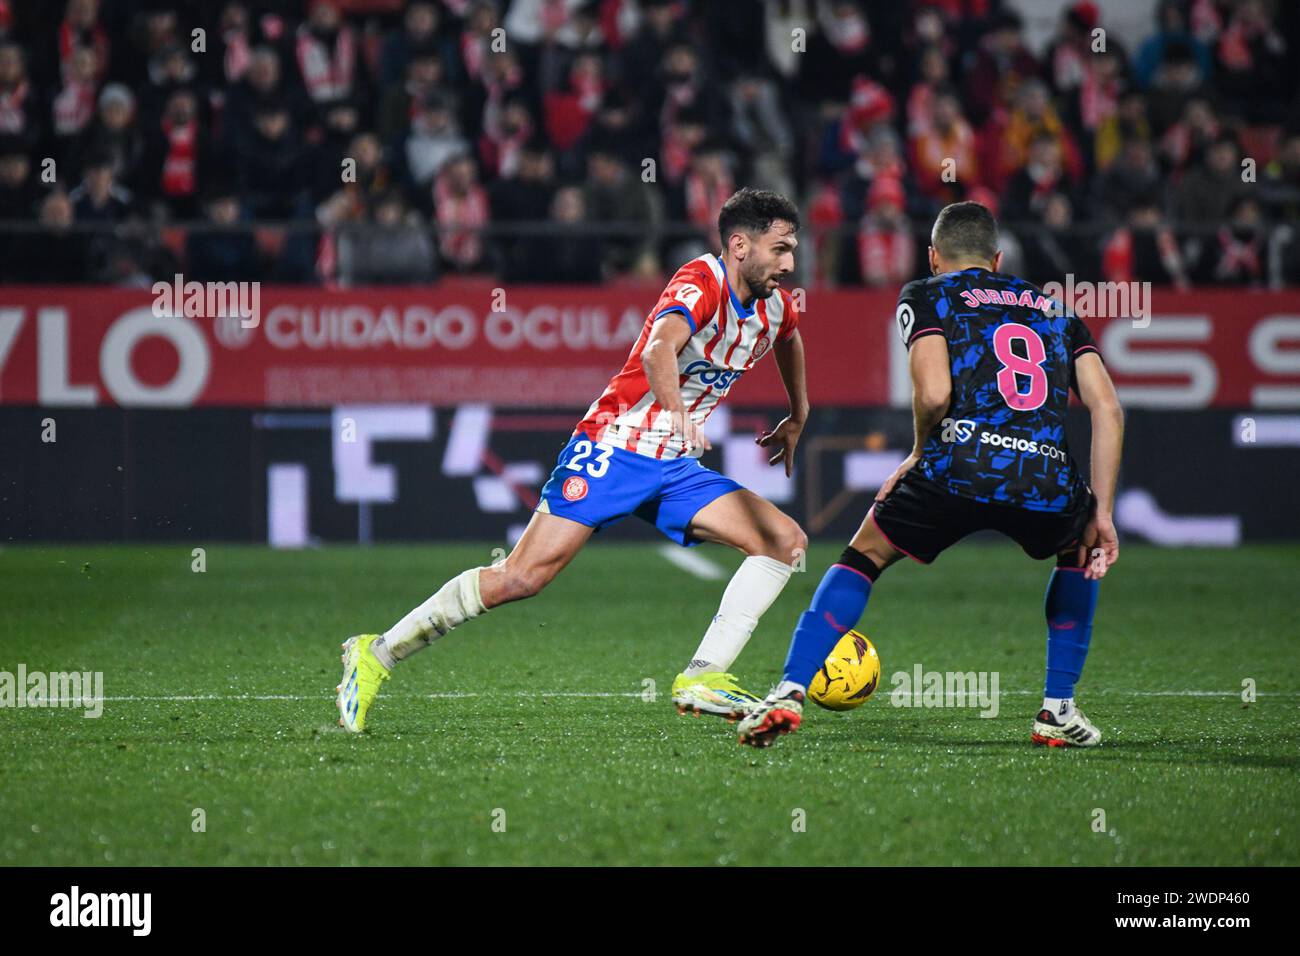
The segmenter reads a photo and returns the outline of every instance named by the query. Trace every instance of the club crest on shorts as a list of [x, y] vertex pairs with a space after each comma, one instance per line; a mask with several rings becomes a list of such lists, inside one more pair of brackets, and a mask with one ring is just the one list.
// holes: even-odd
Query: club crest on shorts
[[569, 501], [576, 501], [585, 497], [588, 492], [588, 485], [585, 479], [579, 476], [571, 476], [565, 480], [562, 486], [562, 493], [565, 499]]

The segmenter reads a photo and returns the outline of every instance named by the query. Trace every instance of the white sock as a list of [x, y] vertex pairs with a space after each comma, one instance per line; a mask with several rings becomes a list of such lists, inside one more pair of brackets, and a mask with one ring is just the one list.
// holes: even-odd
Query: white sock
[[1044, 697], [1042, 708], [1048, 710], [1060, 722], [1064, 722], [1069, 719], [1074, 708], [1074, 703], [1073, 698], [1054, 698]]
[[727, 671], [744, 648], [759, 620], [779, 595], [792, 574], [792, 566], [779, 560], [764, 556], [750, 556], [744, 560], [725, 589], [720, 605], [686, 671], [688, 676], [709, 672]]
[[390, 667], [384, 656], [395, 662], [403, 660], [453, 629], [487, 610], [482, 601], [479, 586], [479, 574], [482, 568], [471, 568], [450, 580], [430, 598], [410, 612], [372, 645], [372, 650], [382, 663]]
[[796, 691], [806, 695], [807, 688], [792, 681], [786, 680], [782, 680], [772, 691], [768, 697], [773, 700], [779, 700], [785, 697]]

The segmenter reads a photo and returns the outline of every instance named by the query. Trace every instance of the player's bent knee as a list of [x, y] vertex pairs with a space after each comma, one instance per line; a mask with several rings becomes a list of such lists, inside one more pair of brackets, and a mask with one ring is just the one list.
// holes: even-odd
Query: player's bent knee
[[806, 553], [808, 542], [807, 535], [797, 523], [791, 519], [786, 518], [781, 522], [761, 528], [752, 540], [742, 545], [741, 549], [748, 555], [770, 557], [792, 565], [801, 556]]
[[806, 554], [809, 542], [808, 536], [796, 522], [790, 521], [783, 532], [781, 544], [782, 552], [781, 560], [792, 564], [801, 556]]

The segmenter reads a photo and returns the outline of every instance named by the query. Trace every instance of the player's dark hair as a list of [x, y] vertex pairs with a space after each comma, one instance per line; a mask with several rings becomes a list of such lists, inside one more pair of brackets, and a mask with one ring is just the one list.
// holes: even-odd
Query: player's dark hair
[[998, 251], [998, 227], [992, 212], [982, 204], [970, 200], [947, 205], [939, 213], [932, 232], [932, 245], [944, 259], [951, 261], [974, 260], [991, 262]]
[[792, 201], [772, 190], [762, 190], [745, 187], [733, 194], [723, 205], [718, 217], [718, 228], [723, 247], [727, 246], [730, 235], [738, 231], [759, 235], [765, 232], [777, 221], [789, 222], [796, 231], [800, 226], [798, 209]]

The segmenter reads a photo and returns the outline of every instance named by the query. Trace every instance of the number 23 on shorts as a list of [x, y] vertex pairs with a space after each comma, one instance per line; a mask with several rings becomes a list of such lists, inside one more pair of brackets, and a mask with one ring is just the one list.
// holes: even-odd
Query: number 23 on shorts
[[592, 478], [600, 478], [608, 471], [609, 461], [614, 452], [614, 448], [604, 443], [593, 443], [584, 439], [574, 444], [573, 449], [574, 454], [566, 464], [567, 468], [574, 471], [584, 471], [584, 462], [586, 474]]

